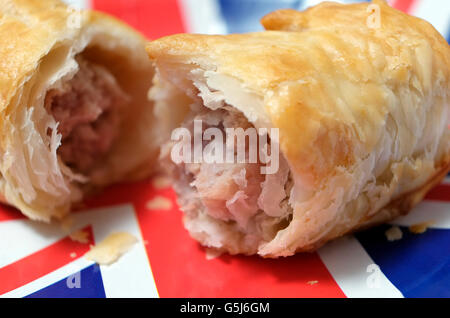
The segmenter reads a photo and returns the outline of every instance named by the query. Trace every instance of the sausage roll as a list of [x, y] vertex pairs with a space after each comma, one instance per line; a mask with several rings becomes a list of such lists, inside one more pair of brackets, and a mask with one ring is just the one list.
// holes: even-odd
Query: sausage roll
[[[450, 49], [446, 41], [429, 23], [391, 8], [383, 1], [345, 5], [327, 2], [304, 11], [284, 10], [272, 13], [263, 18], [264, 32], [220, 36], [200, 35], [174, 35], [151, 42], [146, 48], [156, 67], [156, 74], [151, 92], [159, 122], [164, 123], [166, 141], [161, 151], [161, 156], [174, 177], [186, 228], [194, 238], [206, 246], [230, 253], [258, 254], [264, 257], [290, 256], [297, 252], [315, 250], [326, 242], [350, 232], [388, 221], [411, 210], [450, 170], [449, 104], [450, 84]], [[266, 130], [270, 136], [267, 145], [279, 145], [278, 168], [275, 173], [261, 173], [269, 162], [259, 155], [257, 162], [246, 160], [223, 161], [217, 160], [173, 160], [174, 148], [184, 156], [189, 148], [180, 148], [180, 139], [170, 131], [181, 126], [196, 136], [203, 136], [201, 147], [204, 151], [215, 141], [207, 131], [210, 127], [225, 133], [231, 128]]]
[[0, 186], [1, 200], [16, 207], [32, 219], [47, 221], [64, 216], [74, 202], [80, 201], [85, 194], [96, 188], [129, 178], [137, 178], [150, 172], [159, 150], [155, 142], [153, 103], [148, 100], [148, 91], [152, 83], [154, 70], [145, 51], [145, 39], [126, 25], [101, 13], [75, 10], [56, 0], [0, 0]]

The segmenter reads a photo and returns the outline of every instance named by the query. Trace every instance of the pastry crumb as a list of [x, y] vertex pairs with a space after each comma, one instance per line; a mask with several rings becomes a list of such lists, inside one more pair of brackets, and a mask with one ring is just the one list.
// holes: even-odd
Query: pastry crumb
[[169, 188], [172, 184], [171, 180], [167, 177], [163, 176], [157, 176], [159, 177], [155, 177], [152, 181], [152, 184], [155, 189], [164, 189]]
[[219, 250], [214, 248], [206, 248], [205, 255], [207, 260], [211, 260], [216, 258], [222, 255], [224, 253]]
[[428, 227], [429, 227], [435, 223], [434, 221], [426, 221], [428, 222], [424, 222], [412, 225], [409, 227], [409, 231], [414, 234], [421, 234], [427, 231]]
[[160, 196], [158, 196], [147, 202], [146, 207], [149, 210], [170, 210], [172, 207], [172, 202], [168, 199], [164, 197]]
[[70, 234], [69, 236], [72, 241], [78, 242], [84, 244], [85, 244], [89, 243], [90, 239], [90, 235], [88, 231], [84, 230], [80, 230]]
[[138, 241], [133, 235], [125, 232], [117, 232], [109, 235], [101, 242], [94, 246], [91, 246], [91, 250], [85, 254], [85, 258], [89, 260], [93, 261], [101, 265], [110, 265], [115, 262], [124, 254]]
[[386, 230], [385, 234], [388, 241], [396, 241], [402, 239], [403, 235], [403, 233], [401, 229], [397, 226], [394, 226]]
[[308, 281], [307, 284], [311, 285], [311, 286], [318, 283], [318, 281], [316, 280], [312, 280], [314, 281]]
[[68, 215], [69, 216], [65, 216], [60, 222], [61, 227], [63, 230], [64, 231], [68, 233], [70, 232], [74, 221], [72, 216]]

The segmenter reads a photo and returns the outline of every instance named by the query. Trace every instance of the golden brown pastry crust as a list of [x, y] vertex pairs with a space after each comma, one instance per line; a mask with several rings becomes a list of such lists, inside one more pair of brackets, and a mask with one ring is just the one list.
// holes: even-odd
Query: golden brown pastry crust
[[[0, 0], [0, 168], [2, 176], [0, 180], [0, 191], [8, 203], [15, 206], [30, 218], [48, 221], [52, 217], [61, 217], [68, 212], [71, 203], [79, 200], [83, 194], [75, 183], [74, 176], [56, 157], [57, 143], [55, 137], [50, 143], [44, 126], [52, 122], [44, 110], [43, 100], [46, 90], [61, 81], [72, 76], [78, 67], [73, 56], [85, 51], [91, 60], [106, 66], [116, 77], [122, 87], [132, 99], [128, 107], [133, 107], [133, 111], [129, 111], [118, 140], [97, 176], [97, 185], [103, 185], [140, 174], [148, 174], [157, 153], [157, 146], [151, 143], [153, 113], [147, 96], [154, 70], [144, 51], [144, 37], [123, 23], [104, 14], [92, 11], [77, 11], [57, 0]], [[131, 156], [133, 149], [139, 149], [139, 153]], [[141, 126], [148, 128], [146, 133]]]
[[104, 29], [111, 28], [112, 37], [132, 38], [130, 41], [144, 43], [145, 39], [138, 33], [125, 24], [105, 14], [94, 11], [80, 11], [81, 17], [79, 29], [76, 13], [58, 0], [33, 1], [27, 0], [2, 0], [2, 6], [0, 12], [0, 56], [2, 60], [0, 78], [0, 109], [3, 110], [9, 103], [21, 85], [36, 69], [44, 56], [48, 54], [57, 43], [65, 40], [72, 41], [82, 33], [85, 28], [93, 26]]
[[[447, 175], [450, 170], [450, 158], [445, 161], [446, 165], [437, 168], [437, 173], [433, 176], [423, 185], [419, 188], [406, 193], [390, 202], [376, 214], [361, 221], [361, 222], [356, 228], [351, 230], [346, 233], [340, 233], [340, 235], [349, 234], [360, 231], [391, 221], [400, 216], [406, 215], [419, 203], [423, 200], [428, 192], [436, 186], [440, 184]], [[297, 252], [312, 252], [318, 249], [328, 242], [328, 237], [317, 242], [312, 245], [306, 246], [298, 249]], [[340, 236], [337, 234], [336, 238]]]
[[[291, 164], [298, 173], [311, 175], [311, 182], [331, 173], [339, 166], [349, 164], [354, 156], [352, 141], [348, 137], [350, 132], [335, 115], [346, 117], [346, 109], [341, 110], [335, 109], [335, 97], [341, 94], [338, 87], [326, 87], [329, 82], [348, 81], [357, 94], [350, 106], [360, 136], [368, 150], [373, 146], [382, 128], [377, 124], [390, 111], [383, 105], [385, 93], [379, 83], [385, 83], [399, 86], [408, 84], [410, 68], [419, 66], [421, 56], [415, 54], [413, 50], [433, 50], [433, 59], [430, 71], [435, 81], [438, 77], [449, 79], [450, 56], [447, 43], [437, 31], [425, 21], [406, 15], [382, 3], [382, 28], [373, 30], [366, 27], [367, 14], [366, 10], [367, 4], [343, 5], [332, 3], [324, 3], [302, 13], [292, 10], [278, 11], [263, 18], [263, 25], [272, 31], [281, 26], [282, 31], [298, 27], [293, 21], [301, 21], [299, 32], [270, 32], [221, 36], [181, 34], [152, 42], [147, 48], [151, 58], [162, 62], [181, 63], [187, 60], [196, 61], [206, 67], [214, 65], [219, 73], [240, 79], [248, 89], [258, 92], [279, 92], [283, 88], [282, 96], [273, 96], [274, 101], [267, 100], [261, 114], [265, 114], [276, 127], [283, 127], [282, 144], [286, 148], [284, 153], [293, 160]], [[327, 129], [340, 131], [339, 147], [327, 147], [328, 139], [315, 140], [319, 124]], [[368, 105], [373, 113], [363, 110], [358, 102]], [[326, 77], [331, 69], [334, 73], [331, 80]], [[325, 163], [318, 167], [317, 161]], [[334, 23], [328, 23], [332, 17]], [[324, 152], [317, 153], [318, 148]], [[422, 54], [432, 54], [428, 51]], [[448, 89], [448, 83], [443, 87]]]
[[[430, 184], [435, 184], [449, 170], [450, 136], [448, 129], [450, 81], [450, 50], [446, 41], [429, 23], [402, 13], [390, 7], [383, 1], [373, 1], [380, 9], [381, 24], [377, 27], [366, 24], [371, 13], [368, 3], [348, 5], [324, 3], [303, 12], [283, 10], [272, 13], [262, 19], [266, 32], [221, 36], [180, 34], [151, 42], [147, 47], [150, 58], [154, 61], [162, 79], [178, 78], [171, 82], [183, 91], [192, 77], [192, 70], [202, 70], [205, 82], [213, 90], [221, 90], [219, 82], [232, 81], [244, 92], [261, 101], [252, 105], [233, 105], [245, 114], [256, 127], [279, 127], [281, 152], [288, 161], [296, 183], [289, 199], [294, 210], [291, 225], [280, 231], [270, 242], [261, 242], [252, 247], [244, 246], [244, 239], [225, 239], [219, 249], [234, 253], [259, 254], [266, 257], [288, 256], [298, 251], [308, 250], [369, 223], [383, 222], [409, 210], [422, 199]], [[211, 233], [190, 231], [192, 235], [206, 245], [212, 246]], [[186, 216], [186, 224], [193, 224], [195, 217]]]

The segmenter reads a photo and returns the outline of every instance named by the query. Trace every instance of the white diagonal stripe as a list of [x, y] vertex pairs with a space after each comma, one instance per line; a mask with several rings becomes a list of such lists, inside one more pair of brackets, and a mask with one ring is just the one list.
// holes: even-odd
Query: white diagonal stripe
[[[300, 3], [300, 8], [297, 9], [302, 10], [310, 7], [315, 6], [321, 3], [321, 2], [325, 2], [327, 0], [305, 0]], [[364, 0], [333, 0], [333, 2], [335, 2], [345, 4], [349, 4], [361, 2], [364, 2]]]
[[408, 214], [408, 215], [400, 217], [392, 221], [391, 224], [408, 227], [412, 225], [419, 224], [425, 222], [434, 222], [428, 227], [439, 229], [450, 229], [450, 202], [444, 202], [438, 201], [426, 200], [421, 203]]
[[345, 295], [350, 298], [404, 298], [401, 293], [388, 279], [380, 270], [377, 274], [377, 284], [376, 288], [370, 284], [371, 275], [375, 274], [368, 271], [375, 263], [362, 246], [357, 239], [352, 236], [346, 236], [329, 243], [318, 251], [319, 256]]
[[89, 0], [62, 0], [69, 5], [74, 7], [75, 8], [80, 9], [84, 9], [91, 8], [91, 1]]
[[220, 8], [217, 0], [178, 0], [179, 5], [184, 22], [185, 28], [188, 32], [193, 33], [216, 34], [227, 34], [227, 28], [225, 22], [224, 22], [220, 12]]
[[158, 293], [146, 252], [141, 232], [136, 217], [134, 209], [132, 205], [124, 205], [120, 206], [98, 209], [94, 211], [83, 212], [77, 215], [76, 226], [80, 229], [91, 221], [93, 225], [94, 236], [97, 244], [113, 232], [126, 232], [136, 237], [139, 242], [116, 262], [108, 266], [100, 265], [106, 296], [109, 298], [134, 298], [139, 297], [154, 298], [158, 297]]
[[448, 0], [415, 0], [410, 11], [410, 14], [421, 18], [431, 23], [442, 35], [446, 36], [450, 26], [450, 6]]
[[0, 295], [0, 298], [22, 298], [29, 295], [34, 293], [59, 281], [75, 273], [79, 272], [93, 264], [94, 263], [83, 258], [80, 258], [46, 275], [39, 278], [38, 279], [7, 293]]
[[[158, 293], [146, 252], [141, 233], [132, 204], [91, 210], [72, 214], [73, 220], [73, 232], [92, 224], [95, 242], [98, 243], [113, 232], [126, 232], [138, 238], [138, 243], [115, 263], [108, 266], [100, 266], [105, 293], [108, 298], [121, 297], [158, 297]], [[56, 224], [49, 225], [25, 220], [17, 220], [0, 223], [0, 266], [4, 266], [14, 262], [54, 243], [67, 236], [67, 232]], [[87, 267], [93, 263], [81, 258], [62, 267], [36, 280], [2, 296], [8, 297], [23, 297], [48, 286]]]
[[22, 219], [18, 220], [13, 220], [5, 222], [0, 222], [0, 268], [15, 262], [48, 246], [58, 241], [67, 236], [67, 232], [64, 231], [61, 226], [54, 224], [47, 224], [33, 221], [26, 219]]

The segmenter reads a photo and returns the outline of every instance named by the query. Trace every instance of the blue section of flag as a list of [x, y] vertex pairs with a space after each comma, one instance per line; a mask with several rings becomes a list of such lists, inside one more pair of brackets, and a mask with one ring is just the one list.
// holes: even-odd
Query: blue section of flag
[[270, 0], [218, 0], [222, 15], [225, 22], [229, 33], [238, 33], [258, 31], [263, 30], [263, 29], [259, 21], [265, 15], [278, 9], [287, 8], [295, 9], [299, 8], [303, 1], [301, 0], [276, 0], [278, 1]]
[[401, 228], [403, 233], [403, 238], [392, 242], [388, 242], [384, 232], [391, 226], [385, 225], [364, 232], [358, 233], [356, 236], [365, 249], [386, 276], [402, 293], [406, 297], [416, 298], [419, 297], [433, 297], [446, 298], [450, 297], [450, 230], [436, 229], [428, 229], [425, 233], [416, 235], [409, 232], [408, 228]]
[[95, 264], [84, 269], [80, 272], [67, 277], [53, 284], [25, 297], [27, 298], [106, 298], [106, 297], [99, 265]]
[[[449, 25], [449, 29], [447, 33], [447, 40], [449, 44], [450, 42], [450, 27]], [[449, 19], [450, 21], [450, 18]]]
[[[309, 7], [313, 4], [317, 4], [317, 1], [301, 0], [217, 0], [218, 2], [222, 17], [227, 27], [228, 33], [242, 33], [247, 32], [262, 31], [263, 29], [260, 23], [260, 19], [267, 14], [279, 9], [294, 9], [303, 10]], [[345, 3], [365, 2], [370, 0], [338, 0], [338, 2]]]

